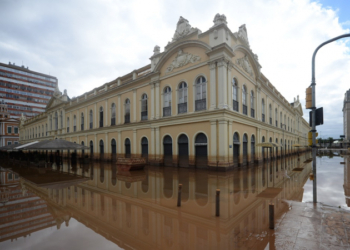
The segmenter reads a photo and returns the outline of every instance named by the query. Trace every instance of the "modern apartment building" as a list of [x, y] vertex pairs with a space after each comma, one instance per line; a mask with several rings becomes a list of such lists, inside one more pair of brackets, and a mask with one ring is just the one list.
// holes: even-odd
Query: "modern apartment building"
[[13, 63], [9, 62], [9, 64], [0, 63], [0, 100], [3, 100], [8, 106], [8, 110], [12, 118], [19, 118], [22, 114], [27, 117], [32, 117], [45, 111], [45, 108], [51, 97], [58, 83], [57, 78], [55, 77], [29, 70], [28, 67], [18, 66]]

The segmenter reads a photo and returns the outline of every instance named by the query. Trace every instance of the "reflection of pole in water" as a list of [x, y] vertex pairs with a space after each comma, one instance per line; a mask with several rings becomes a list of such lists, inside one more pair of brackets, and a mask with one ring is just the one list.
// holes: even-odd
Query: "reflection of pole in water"
[[350, 207], [350, 161], [350, 157], [346, 155], [344, 155], [344, 189], [345, 201], [348, 207]]

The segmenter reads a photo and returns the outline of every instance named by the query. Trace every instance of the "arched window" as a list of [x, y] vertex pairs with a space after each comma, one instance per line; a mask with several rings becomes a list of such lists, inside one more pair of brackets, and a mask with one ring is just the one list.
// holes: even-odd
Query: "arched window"
[[187, 93], [188, 91], [187, 84], [186, 82], [182, 82], [179, 84], [178, 97], [178, 113], [187, 113]]
[[141, 120], [148, 120], [148, 107], [147, 98], [147, 94], [143, 94], [142, 96], [141, 103]]
[[280, 112], [280, 126], [282, 130], [282, 112]]
[[90, 110], [89, 115], [89, 124], [91, 130], [93, 127], [93, 112], [94, 111]]
[[286, 123], [287, 125], [286, 115], [284, 115], [284, 128], [286, 131]]
[[75, 133], [76, 129], [76, 115], [74, 115], [73, 120], [73, 130]]
[[115, 125], [116, 123], [116, 107], [115, 103], [112, 103], [111, 108], [111, 125]]
[[91, 139], [90, 144], [90, 157], [93, 158], [93, 142]]
[[276, 107], [275, 112], [275, 126], [278, 127], [278, 119], [277, 121], [278, 117], [278, 112]]
[[262, 112], [262, 121], [265, 122], [265, 102], [263, 98], [262, 100], [262, 108], [261, 106]]
[[243, 110], [243, 114], [247, 115], [248, 114], [247, 107], [247, 90], [245, 85], [243, 85], [242, 90], [242, 100]]
[[83, 132], [84, 128], [84, 114], [82, 111], [81, 116], [81, 129]]
[[125, 123], [130, 123], [130, 101], [131, 100], [127, 99], [125, 101]]
[[42, 125], [42, 136], [44, 136], [44, 125]]
[[70, 120], [68, 116], [67, 118], [67, 133], [69, 133], [70, 124]]
[[254, 118], [255, 116], [254, 101], [254, 93], [255, 92], [251, 91], [250, 101], [251, 111], [251, 117]]
[[235, 168], [237, 165], [238, 167], [239, 161], [240, 144], [240, 142], [239, 134], [236, 132], [235, 132], [233, 138], [233, 160]]
[[104, 154], [104, 144], [103, 140], [100, 140], [99, 144], [100, 148], [100, 157], [102, 158]]
[[201, 76], [196, 79], [196, 88], [195, 107], [195, 111], [206, 110], [206, 78], [202, 76]]
[[131, 156], [131, 145], [130, 140], [131, 139], [127, 138], [125, 140], [125, 158], [130, 158]]
[[99, 127], [103, 127], [103, 108], [101, 105], [99, 112], [100, 110], [99, 123]]
[[290, 124], [290, 120], [288, 116], [288, 132], [289, 130]]
[[170, 87], [166, 87], [164, 90], [164, 94], [163, 95], [164, 99], [163, 110], [163, 115], [164, 117], [169, 116], [171, 116], [171, 89]]
[[61, 110], [60, 115], [60, 120], [61, 122], [60, 127], [62, 130], [63, 126], [63, 113]]
[[248, 162], [248, 139], [247, 134], [244, 134], [243, 137], [243, 165], [246, 165]]
[[116, 141], [117, 140], [113, 139], [111, 141], [111, 146], [112, 160], [115, 161], [116, 159]]
[[269, 122], [271, 126], [272, 124], [272, 106], [273, 105], [269, 104]]
[[233, 106], [233, 110], [238, 111], [239, 111], [238, 94], [238, 83], [236, 79], [234, 77], [232, 80], [232, 92]]
[[58, 114], [59, 113], [55, 112], [55, 130], [58, 130]]
[[148, 139], [145, 137], [144, 136], [141, 140], [141, 157], [146, 158], [148, 158]]

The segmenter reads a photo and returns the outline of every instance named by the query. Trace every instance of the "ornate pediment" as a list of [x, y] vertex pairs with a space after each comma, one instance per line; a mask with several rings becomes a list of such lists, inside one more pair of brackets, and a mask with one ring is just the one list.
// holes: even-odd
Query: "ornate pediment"
[[253, 77], [254, 76], [253, 69], [251, 65], [247, 56], [246, 54], [245, 56], [236, 60], [236, 63], [246, 72], [251, 76]]
[[238, 33], [238, 37], [242, 40], [249, 46], [248, 36], [247, 34], [247, 30], [245, 24], [244, 24], [240, 26], [239, 29]]
[[172, 72], [175, 68], [179, 68], [184, 66], [190, 63], [193, 63], [201, 60], [201, 58], [199, 56], [188, 53], [184, 53], [181, 48], [178, 52], [177, 56], [175, 58], [171, 63], [166, 69], [165, 73], [167, 73]]
[[179, 21], [178, 21], [176, 30], [172, 39], [172, 43], [173, 42], [195, 31], [199, 29], [193, 28], [192, 28], [187, 19], [186, 19], [181, 16], [180, 15]]

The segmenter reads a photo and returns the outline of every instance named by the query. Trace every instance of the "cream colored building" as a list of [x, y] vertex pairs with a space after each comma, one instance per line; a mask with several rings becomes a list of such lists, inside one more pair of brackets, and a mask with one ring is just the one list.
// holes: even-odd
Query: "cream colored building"
[[116, 155], [120, 157], [146, 157], [150, 164], [161, 164], [177, 166], [188, 166], [207, 167], [220, 170], [262, 159], [263, 155], [261, 148], [254, 146], [260, 142], [276, 142], [284, 147], [287, 153], [293, 152], [292, 145], [296, 143], [306, 145], [307, 133], [310, 129], [308, 124], [302, 117], [303, 113], [298, 97], [290, 104], [261, 72], [261, 65], [250, 47], [245, 25], [240, 26], [238, 32], [233, 32], [228, 28], [225, 16], [217, 14], [214, 19], [214, 25], [204, 32], [192, 27], [186, 19], [180, 17], [172, 41], [167, 44], [163, 52], [156, 45], [149, 64], [70, 100], [65, 90], [63, 94], [57, 88], [44, 113], [28, 120], [23, 119], [20, 129], [20, 139], [22, 143], [38, 140], [60, 138], [89, 146], [95, 155], [102, 155], [106, 158]]

